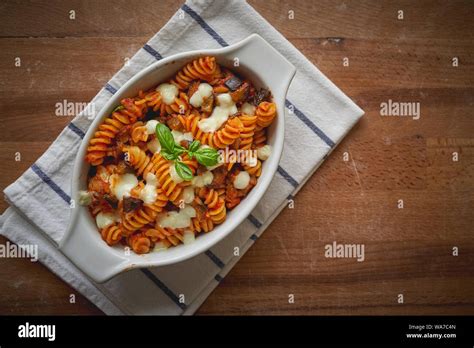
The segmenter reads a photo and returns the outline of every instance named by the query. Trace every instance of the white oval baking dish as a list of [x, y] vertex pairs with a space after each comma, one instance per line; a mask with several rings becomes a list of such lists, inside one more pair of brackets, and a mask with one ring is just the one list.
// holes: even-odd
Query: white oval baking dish
[[[84, 159], [89, 141], [100, 124], [124, 98], [136, 96], [139, 90], [146, 90], [168, 79], [190, 60], [200, 56], [211, 55], [215, 56], [219, 64], [225, 66], [250, 79], [256, 87], [264, 87], [270, 89], [277, 107], [277, 118], [269, 129], [268, 142], [272, 147], [272, 155], [263, 163], [262, 174], [257, 184], [245, 199], [238, 206], [228, 213], [226, 221], [209, 233], [198, 235], [193, 243], [178, 246], [162, 251], [139, 255], [132, 252], [127, 256], [122, 245], [110, 247], [102, 240], [95, 223], [86, 207], [76, 206], [72, 211], [69, 227], [59, 245], [60, 250], [77, 266], [96, 282], [104, 282], [120, 272], [136, 268], [161, 266], [176, 263], [190, 258], [209, 249], [233, 231], [252, 211], [267, 189], [277, 169], [283, 148], [284, 138], [284, 128], [285, 102], [287, 91], [296, 71], [295, 67], [259, 35], [253, 34], [245, 39], [233, 45], [224, 48], [193, 51], [177, 54], [161, 60], [144, 69], [133, 77], [118, 90], [95, 118], [81, 144], [76, 158], [72, 180], [71, 196], [77, 201], [78, 191], [86, 189], [86, 179], [89, 166]], [[234, 66], [235, 58], [238, 58], [239, 66]]]

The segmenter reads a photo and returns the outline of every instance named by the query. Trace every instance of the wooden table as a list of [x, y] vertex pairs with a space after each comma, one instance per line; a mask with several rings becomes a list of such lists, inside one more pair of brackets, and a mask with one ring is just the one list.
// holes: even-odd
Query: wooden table
[[[336, 149], [296, 197], [294, 209], [285, 209], [201, 307], [200, 314], [474, 314], [474, 118], [474, 3], [467, 1], [295, 1], [289, 2], [250, 0], [251, 4], [326, 75], [366, 111], [366, 115]], [[110, 78], [170, 17], [181, 5], [175, 1], [131, 0], [73, 1], [2, 1], [0, 5], [0, 109], [1, 119], [0, 188], [8, 186], [43, 153], [71, 118], [54, 116], [55, 104], [62, 101], [87, 102]], [[101, 314], [100, 310], [77, 293], [75, 305], [69, 303], [69, 295], [75, 291], [41, 265], [20, 259], [1, 259], [0, 272], [0, 314]], [[324, 246], [333, 242], [365, 244], [365, 261], [324, 258]], [[421, 119], [380, 116], [380, 104], [389, 100], [400, 102], [420, 102]], [[76, 10], [76, 20], [69, 20], [69, 10]], [[14, 161], [15, 152], [21, 152], [21, 162]], [[15, 67], [15, 57], [21, 57], [21, 67]], [[459, 247], [459, 256], [452, 256], [453, 247]], [[453, 57], [458, 57], [459, 65], [453, 67]], [[289, 303], [289, 293], [294, 295], [295, 303]], [[8, 204], [1, 200], [0, 207], [4, 211]], [[403, 294], [404, 304], [399, 303], [398, 294]], [[453, 161], [453, 151], [458, 153], [458, 161]], [[294, 19], [288, 19], [289, 11], [294, 11]], [[403, 20], [398, 19], [399, 10], [403, 10]], [[401, 198], [405, 208], [397, 208]], [[350, 66], [342, 65], [347, 56]]]

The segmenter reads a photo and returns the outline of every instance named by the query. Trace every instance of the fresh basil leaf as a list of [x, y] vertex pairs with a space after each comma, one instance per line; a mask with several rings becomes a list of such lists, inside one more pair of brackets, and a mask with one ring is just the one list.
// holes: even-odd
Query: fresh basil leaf
[[174, 151], [175, 146], [175, 142], [172, 134], [170, 130], [165, 124], [159, 123], [156, 127], [156, 134], [159, 141], [161, 145], [162, 149], [164, 149], [169, 153], [173, 153]]
[[171, 153], [166, 150], [163, 149], [160, 153], [166, 160], [175, 160], [177, 159], [179, 155], [176, 153]]
[[112, 111], [115, 112], [119, 110], [124, 109], [124, 106], [123, 105], [119, 105]]
[[191, 152], [196, 152], [199, 148], [201, 144], [200, 145], [200, 141], [196, 140], [194, 140], [189, 146], [188, 151]]
[[174, 152], [174, 153], [178, 155], [178, 156], [182, 154], [187, 151], [183, 146], [176, 144], [175, 143]]
[[212, 166], [218, 164], [219, 154], [217, 150], [212, 148], [201, 148], [194, 152], [194, 155], [199, 163], [206, 166]]
[[175, 164], [175, 168], [178, 175], [183, 179], [187, 181], [189, 181], [193, 179], [193, 174], [189, 166], [182, 162], [178, 161], [176, 161]]

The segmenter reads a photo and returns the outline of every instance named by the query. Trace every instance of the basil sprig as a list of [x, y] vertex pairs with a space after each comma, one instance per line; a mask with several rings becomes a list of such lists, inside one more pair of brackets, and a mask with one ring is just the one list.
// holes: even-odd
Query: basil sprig
[[188, 165], [180, 161], [175, 161], [175, 168], [178, 175], [182, 178], [187, 181], [189, 181], [193, 179], [193, 174], [191, 170]]
[[168, 160], [174, 161], [176, 172], [181, 178], [187, 181], [192, 180], [193, 176], [192, 172], [188, 165], [179, 160], [179, 156], [186, 152], [192, 160], [194, 156], [198, 162], [205, 166], [212, 166], [218, 164], [219, 155], [216, 149], [208, 147], [204, 148], [198, 140], [194, 140], [188, 147], [187, 149], [180, 145], [175, 143], [174, 138], [169, 128], [165, 124], [159, 123], [156, 127], [156, 134], [161, 146], [161, 155]]

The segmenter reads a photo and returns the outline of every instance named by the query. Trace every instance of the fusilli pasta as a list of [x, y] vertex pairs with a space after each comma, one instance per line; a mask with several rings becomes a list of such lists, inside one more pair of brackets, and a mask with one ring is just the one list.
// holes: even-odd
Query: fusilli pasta
[[[240, 203], [255, 185], [262, 171], [262, 162], [268, 158], [270, 146], [266, 145], [267, 129], [276, 118], [276, 107], [268, 90], [263, 89], [257, 90], [249, 80], [243, 79], [228, 69], [219, 65], [214, 56], [199, 57], [188, 63], [168, 82], [146, 91], [140, 91], [136, 97], [123, 99], [120, 104], [100, 125], [90, 141], [85, 158], [90, 165], [86, 192], [82, 193], [104, 241], [110, 246], [121, 244], [140, 254], [188, 243], [201, 233], [207, 233], [225, 221], [228, 212]], [[198, 152], [208, 147], [220, 151], [220, 159], [216, 165], [202, 164], [205, 151]], [[165, 143], [156, 130], [158, 125], [166, 125], [173, 139]]]

